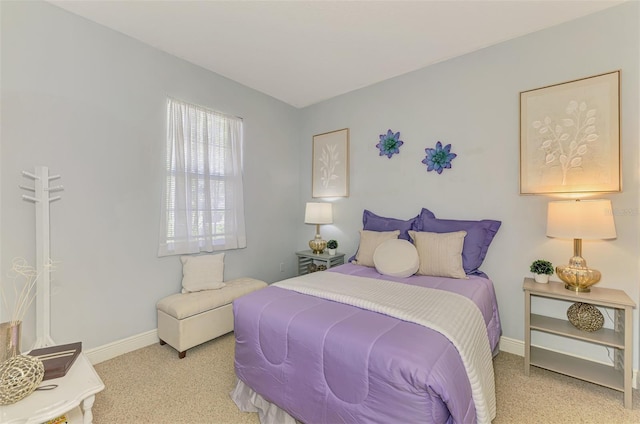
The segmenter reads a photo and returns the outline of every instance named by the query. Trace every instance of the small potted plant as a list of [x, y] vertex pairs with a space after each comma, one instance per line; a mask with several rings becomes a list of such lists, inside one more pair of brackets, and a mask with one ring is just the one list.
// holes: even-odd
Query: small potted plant
[[534, 278], [536, 282], [541, 283], [548, 283], [550, 274], [551, 276], [554, 272], [554, 269], [552, 263], [546, 260], [534, 260], [530, 267], [530, 271], [534, 274]]
[[327, 242], [327, 246], [328, 254], [332, 256], [336, 254], [337, 246], [338, 248], [338, 243], [337, 241], [332, 239]]

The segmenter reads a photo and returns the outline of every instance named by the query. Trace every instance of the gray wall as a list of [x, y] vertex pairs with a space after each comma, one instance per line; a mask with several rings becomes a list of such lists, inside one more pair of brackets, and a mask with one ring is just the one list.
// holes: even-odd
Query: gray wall
[[[571, 240], [549, 239], [545, 237], [547, 196], [519, 196], [519, 92], [620, 69], [621, 73], [621, 140], [623, 193], [597, 196], [612, 199], [618, 236], [614, 241], [584, 241], [583, 254], [590, 266], [601, 271], [604, 277], [598, 286], [622, 289], [639, 304], [638, 191], [638, 150], [639, 3], [630, 2], [597, 14], [497, 45], [356, 91], [304, 109], [302, 137], [310, 142], [303, 144], [301, 164], [311, 156], [312, 135], [346, 127], [350, 128], [351, 196], [335, 201], [335, 223], [322, 228], [324, 239], [337, 238], [343, 250], [352, 254], [356, 250], [363, 208], [381, 215], [406, 219], [414, 216], [425, 206], [441, 218], [502, 220], [502, 224], [482, 268], [495, 282], [505, 337], [520, 341], [524, 339], [522, 278], [529, 275], [529, 264], [536, 258], [547, 258], [555, 264], [566, 264], [573, 252]], [[450, 169], [440, 175], [427, 171], [422, 162], [425, 147], [433, 147], [437, 141], [452, 145], [452, 151], [458, 154]], [[375, 145], [386, 130], [400, 131], [404, 146], [392, 159], [379, 155]], [[577, 354], [609, 362], [606, 349], [566, 345], [565, 340], [545, 340], [554, 347], [564, 347]], [[302, 202], [311, 198], [310, 171], [301, 167]], [[564, 316], [567, 306], [542, 303], [539, 307], [554, 316]], [[635, 348], [635, 368], [638, 369], [638, 330], [636, 309]], [[300, 225], [299, 247], [312, 231]]]
[[[279, 101], [43, 2], [2, 2], [2, 38], [1, 219], [1, 274], [3, 283], [13, 257], [24, 257], [35, 266], [35, 205], [22, 200], [18, 185], [30, 182], [21, 176], [21, 170], [33, 171], [38, 164], [63, 177], [55, 183], [63, 184], [62, 200], [51, 204], [51, 258], [59, 262], [52, 276], [51, 318], [53, 339], [59, 343], [82, 340], [87, 350], [156, 328], [155, 302], [166, 295], [179, 291], [182, 271], [178, 257], [157, 258], [157, 248], [165, 147], [166, 95], [178, 98], [245, 118], [245, 202], [248, 248], [226, 253], [225, 279], [249, 275], [272, 282], [294, 273], [295, 232], [290, 223], [301, 220], [295, 207], [299, 200], [297, 176], [299, 155], [297, 118], [299, 111]], [[23, 347], [28, 348], [35, 339], [34, 310], [32, 306], [23, 328]], [[285, 262], [285, 272], [281, 274], [279, 264]]]

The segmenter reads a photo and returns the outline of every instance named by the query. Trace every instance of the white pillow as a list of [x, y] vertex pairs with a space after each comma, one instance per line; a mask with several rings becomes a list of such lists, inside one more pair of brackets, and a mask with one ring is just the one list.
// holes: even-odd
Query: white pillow
[[183, 293], [200, 291], [204, 290], [219, 289], [225, 286], [224, 280], [224, 252], [219, 254], [192, 256], [180, 256], [183, 267], [182, 291]]
[[409, 231], [410, 237], [414, 240], [420, 260], [420, 264], [418, 274], [424, 275], [456, 278], [463, 279], [468, 278], [463, 268], [462, 261], [462, 248], [467, 231], [462, 231], [447, 233], [438, 233]]
[[408, 277], [414, 274], [418, 271], [420, 262], [418, 253], [414, 245], [409, 241], [402, 239], [390, 239], [380, 244], [376, 249], [373, 256], [373, 260], [377, 271], [384, 275], [403, 278]]
[[374, 267], [373, 255], [377, 247], [383, 242], [390, 239], [397, 239], [401, 231], [398, 230], [386, 232], [381, 232], [365, 230], [360, 230], [360, 242], [357, 254], [355, 260], [356, 264], [370, 267]]

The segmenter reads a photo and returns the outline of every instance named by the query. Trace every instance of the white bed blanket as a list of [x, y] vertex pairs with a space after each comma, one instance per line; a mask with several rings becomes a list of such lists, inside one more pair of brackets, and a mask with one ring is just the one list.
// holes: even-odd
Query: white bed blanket
[[466, 370], [471, 385], [478, 423], [490, 423], [496, 416], [495, 384], [492, 357], [484, 321], [481, 313], [473, 301], [463, 296], [450, 292], [376, 279], [334, 273], [327, 279], [323, 272], [317, 272], [275, 283], [274, 286], [354, 306], [425, 326], [442, 334], [450, 340], [458, 350]]

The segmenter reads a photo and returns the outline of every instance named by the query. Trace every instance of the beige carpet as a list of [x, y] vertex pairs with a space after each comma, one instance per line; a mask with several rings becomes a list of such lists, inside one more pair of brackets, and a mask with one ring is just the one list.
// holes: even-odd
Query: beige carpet
[[[168, 346], [153, 345], [98, 364], [95, 368], [105, 383], [106, 389], [97, 395], [93, 410], [95, 424], [125, 423], [130, 424], [165, 424], [213, 424], [258, 423], [257, 413], [240, 413], [229, 396], [235, 381], [233, 366], [234, 338], [232, 333], [189, 350], [185, 359], [179, 360], [176, 351]], [[624, 409], [622, 403], [623, 393], [533, 367], [530, 377], [524, 377], [522, 357], [501, 352], [494, 360], [497, 396], [497, 416], [493, 424], [530, 423], [592, 423], [597, 424], [640, 423], [640, 395], [635, 390], [633, 411]]]

